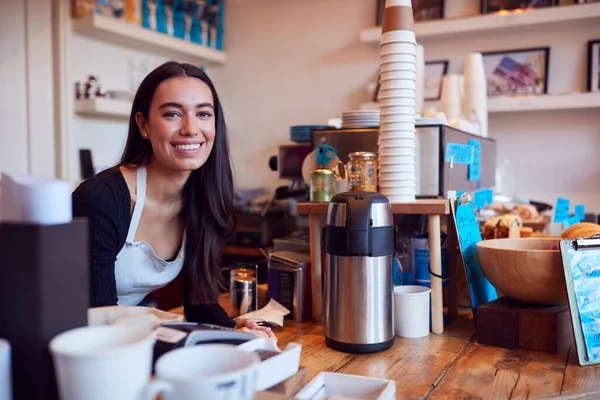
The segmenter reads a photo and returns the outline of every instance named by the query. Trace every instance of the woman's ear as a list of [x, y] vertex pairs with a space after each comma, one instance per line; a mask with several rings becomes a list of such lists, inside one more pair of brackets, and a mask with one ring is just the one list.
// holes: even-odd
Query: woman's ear
[[148, 130], [148, 126], [147, 122], [142, 113], [138, 111], [135, 117], [137, 126], [138, 126], [140, 132], [144, 138], [148, 138], [149, 137]]

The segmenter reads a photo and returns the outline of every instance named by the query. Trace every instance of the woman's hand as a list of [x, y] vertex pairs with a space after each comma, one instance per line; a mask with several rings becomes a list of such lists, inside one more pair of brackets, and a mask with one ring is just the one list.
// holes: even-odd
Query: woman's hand
[[237, 325], [233, 328], [245, 332], [250, 333], [255, 335], [258, 337], [267, 337], [270, 339], [277, 340], [276, 336], [269, 327], [265, 327], [258, 325], [255, 321], [248, 319], [242, 319], [237, 320]]

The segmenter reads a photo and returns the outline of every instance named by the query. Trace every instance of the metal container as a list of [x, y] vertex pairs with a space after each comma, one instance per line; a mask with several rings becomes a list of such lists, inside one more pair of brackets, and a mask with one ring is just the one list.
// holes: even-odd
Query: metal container
[[257, 285], [255, 276], [243, 275], [238, 275], [233, 277], [232, 276], [230, 294], [233, 318], [248, 313], [257, 309]]
[[269, 297], [277, 301], [292, 312], [284, 317], [298, 322], [302, 322], [311, 318], [312, 308], [311, 291], [309, 270], [310, 262], [310, 257], [306, 254], [302, 254], [289, 251], [272, 252], [269, 257], [268, 272], [268, 283]]
[[335, 195], [335, 177], [332, 170], [325, 169], [318, 169], [311, 172], [310, 187], [310, 202], [327, 202]]
[[325, 328], [326, 344], [335, 350], [352, 353], [370, 353], [385, 350], [391, 347], [394, 339], [393, 318], [393, 280], [392, 261], [395, 245], [395, 228], [390, 203], [386, 197], [377, 193], [352, 191], [336, 195], [329, 203], [324, 238], [324, 243], [326, 258], [325, 283]]

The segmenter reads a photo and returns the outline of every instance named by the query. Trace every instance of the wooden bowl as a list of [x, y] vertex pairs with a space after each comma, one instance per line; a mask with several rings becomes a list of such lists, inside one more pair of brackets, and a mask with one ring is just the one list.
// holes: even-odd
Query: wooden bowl
[[562, 305], [568, 302], [566, 287], [560, 251], [551, 249], [556, 239], [552, 238], [522, 238], [520, 239], [501, 239], [485, 240], [477, 243], [477, 258], [484, 274], [491, 284], [507, 296], [525, 303], [541, 305]]

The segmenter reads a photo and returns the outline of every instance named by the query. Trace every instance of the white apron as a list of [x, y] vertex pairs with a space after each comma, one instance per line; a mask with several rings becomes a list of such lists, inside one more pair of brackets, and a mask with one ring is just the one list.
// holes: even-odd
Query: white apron
[[185, 233], [180, 251], [174, 261], [166, 261], [156, 255], [152, 247], [145, 241], [134, 242], [135, 235], [137, 230], [145, 201], [147, 172], [145, 166], [137, 169], [137, 186], [136, 195], [137, 199], [134, 209], [125, 244], [118, 254], [115, 264], [115, 275], [118, 305], [131, 306], [136, 306], [151, 292], [165, 286], [177, 277], [183, 267], [185, 242]]

